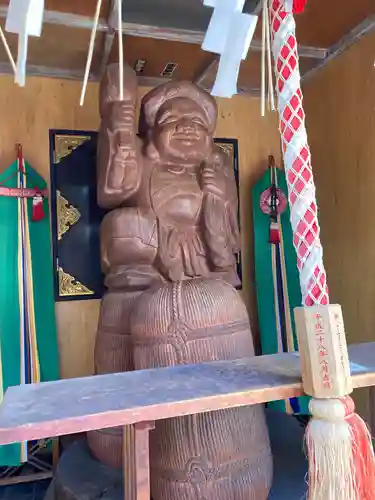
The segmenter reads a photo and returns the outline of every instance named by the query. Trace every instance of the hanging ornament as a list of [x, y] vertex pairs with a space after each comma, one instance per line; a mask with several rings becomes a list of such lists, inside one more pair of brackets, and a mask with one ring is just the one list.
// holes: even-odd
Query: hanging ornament
[[44, 199], [42, 195], [39, 193], [33, 197], [32, 210], [32, 220], [33, 222], [37, 222], [41, 221], [44, 217], [44, 208], [43, 203]]
[[258, 19], [258, 16], [253, 14], [246, 14], [242, 12], [245, 0], [204, 0], [204, 5], [208, 7], [213, 7], [214, 9], [206, 35], [202, 45], [202, 50], [211, 52], [221, 55], [217, 74], [211, 94], [215, 96], [229, 98], [237, 93], [237, 84], [241, 61], [246, 59], [247, 55], [255, 30]]
[[11, 33], [18, 34], [18, 54], [16, 67], [15, 82], [21, 86], [25, 86], [27, 56], [28, 48], [28, 36], [41, 37], [44, 8], [44, 0], [10, 0], [7, 14], [6, 25], [6, 31]]
[[263, 213], [269, 216], [270, 220], [269, 237], [269, 242], [276, 245], [280, 243], [281, 239], [280, 222], [280, 215], [287, 209], [287, 198], [280, 188], [277, 187], [276, 180], [277, 177], [275, 161], [273, 156], [269, 156], [269, 167], [271, 175], [271, 186], [264, 191], [262, 193], [260, 197], [260, 206]]

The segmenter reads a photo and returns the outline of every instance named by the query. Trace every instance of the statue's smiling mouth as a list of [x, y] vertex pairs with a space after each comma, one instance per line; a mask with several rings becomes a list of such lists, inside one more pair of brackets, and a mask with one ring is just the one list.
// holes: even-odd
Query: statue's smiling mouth
[[199, 135], [195, 132], [189, 132], [181, 133], [183, 132], [178, 132], [174, 134], [173, 135], [173, 139], [179, 141], [183, 144], [189, 145], [199, 140]]

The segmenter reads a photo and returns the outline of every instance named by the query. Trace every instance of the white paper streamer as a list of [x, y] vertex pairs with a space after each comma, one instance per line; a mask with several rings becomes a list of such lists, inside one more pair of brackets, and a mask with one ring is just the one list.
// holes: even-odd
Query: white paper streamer
[[214, 9], [206, 35], [202, 45], [203, 50], [219, 54], [221, 55], [216, 80], [212, 91], [212, 95], [229, 98], [237, 93], [237, 83], [241, 60], [246, 59], [249, 48], [253, 37], [257, 22], [258, 16], [242, 13], [244, 0], [205, 0], [203, 5], [214, 7]]
[[28, 39], [29, 36], [41, 37], [44, 8], [44, 0], [10, 0], [5, 27], [6, 31], [11, 33], [18, 34], [18, 54], [16, 67], [15, 82], [21, 86], [25, 86]]

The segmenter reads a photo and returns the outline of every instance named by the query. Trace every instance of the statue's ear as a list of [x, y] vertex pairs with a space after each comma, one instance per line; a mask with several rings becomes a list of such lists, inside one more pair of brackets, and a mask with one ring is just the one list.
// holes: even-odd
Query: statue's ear
[[144, 106], [141, 106], [139, 118], [138, 127], [138, 135], [142, 138], [146, 138], [149, 130], [149, 127], [148, 127], [145, 115]]

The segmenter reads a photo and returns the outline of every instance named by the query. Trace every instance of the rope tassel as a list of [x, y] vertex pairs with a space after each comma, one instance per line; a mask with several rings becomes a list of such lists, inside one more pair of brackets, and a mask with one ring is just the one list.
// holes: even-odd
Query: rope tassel
[[314, 417], [307, 426], [306, 437], [309, 463], [316, 464], [309, 469], [309, 499], [329, 499], [370, 500], [375, 498], [374, 454], [371, 445], [371, 437], [364, 422], [354, 411], [353, 401], [349, 396], [341, 399], [330, 399], [324, 400], [312, 399], [310, 403], [310, 410]]
[[310, 403], [311, 419], [306, 431], [306, 442], [309, 461], [309, 500], [373, 500], [375, 496], [375, 459], [370, 434], [363, 420], [354, 413], [354, 402], [349, 396], [353, 390], [341, 306], [330, 304], [317, 213], [317, 206], [305, 120], [293, 13], [302, 10], [305, 2], [294, 1], [290, 9], [291, 0], [271, 0], [270, 10], [273, 54], [275, 62], [276, 83], [281, 136], [293, 233], [293, 241], [297, 255], [303, 306], [294, 310], [298, 337], [304, 392], [313, 398]]

